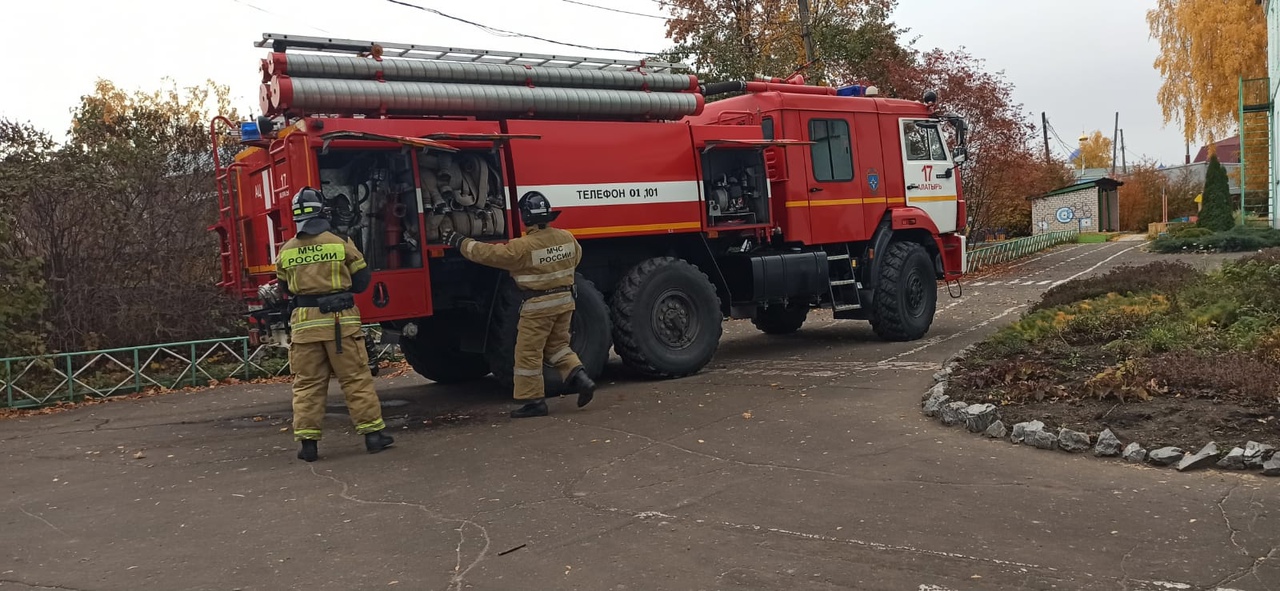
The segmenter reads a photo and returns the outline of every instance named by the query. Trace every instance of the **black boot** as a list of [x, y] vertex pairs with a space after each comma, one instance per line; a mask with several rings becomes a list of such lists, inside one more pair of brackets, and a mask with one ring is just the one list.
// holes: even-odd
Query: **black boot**
[[380, 431], [365, 433], [365, 442], [368, 453], [377, 453], [389, 447], [394, 443], [394, 439]]
[[584, 367], [579, 366], [571, 372], [567, 384], [578, 393], [577, 407], [582, 408], [592, 401], [596, 387], [594, 382], [588, 375]]
[[518, 418], [539, 417], [548, 415], [548, 408], [544, 400], [539, 401], [526, 404], [510, 413], [511, 418]]
[[315, 440], [301, 440], [301, 448], [297, 454], [298, 459], [308, 462], [315, 462], [318, 458], [318, 442]]

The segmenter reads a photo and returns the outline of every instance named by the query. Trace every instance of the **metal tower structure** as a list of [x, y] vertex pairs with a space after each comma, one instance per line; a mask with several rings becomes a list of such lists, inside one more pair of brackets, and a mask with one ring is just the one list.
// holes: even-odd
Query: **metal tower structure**
[[1246, 223], [1246, 212], [1267, 220], [1277, 214], [1274, 192], [1270, 190], [1272, 170], [1272, 106], [1270, 98], [1270, 84], [1268, 78], [1240, 79], [1238, 104], [1240, 152], [1240, 194], [1241, 224]]

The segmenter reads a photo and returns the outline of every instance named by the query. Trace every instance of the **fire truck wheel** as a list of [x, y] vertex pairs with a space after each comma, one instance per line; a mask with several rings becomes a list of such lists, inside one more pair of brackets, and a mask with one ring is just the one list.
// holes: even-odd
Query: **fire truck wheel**
[[662, 257], [647, 260], [632, 268], [619, 284], [612, 301], [615, 349], [628, 367], [647, 376], [669, 378], [691, 375], [702, 369], [714, 355], [721, 335], [723, 319], [716, 290], [707, 277], [696, 267], [678, 258]]
[[920, 244], [906, 241], [891, 243], [881, 263], [880, 274], [871, 312], [871, 324], [876, 334], [886, 341], [911, 341], [923, 337], [929, 330], [935, 313], [937, 298], [936, 280], [929, 255]]
[[[596, 380], [602, 374], [612, 347], [609, 311], [604, 297], [591, 281], [580, 274], [575, 274], [575, 284], [577, 293], [575, 310], [571, 327], [571, 347], [579, 357], [589, 376]], [[514, 354], [520, 303], [519, 292], [509, 279], [504, 279], [490, 326], [489, 349], [486, 356], [494, 376], [504, 387], [511, 388], [513, 383]], [[556, 396], [571, 393], [553, 366], [544, 364], [544, 388], [547, 396]]]
[[773, 303], [766, 306], [762, 306], [758, 308], [756, 315], [752, 320], [753, 325], [762, 332], [773, 335], [791, 334], [799, 330], [806, 320], [810, 309], [809, 303], [791, 303], [787, 304]]
[[405, 338], [400, 341], [400, 349], [407, 363], [420, 375], [439, 384], [451, 384], [468, 382], [482, 378], [491, 372], [483, 354], [459, 351], [460, 326], [452, 326], [440, 319], [432, 317], [420, 322], [420, 338], [411, 339]]

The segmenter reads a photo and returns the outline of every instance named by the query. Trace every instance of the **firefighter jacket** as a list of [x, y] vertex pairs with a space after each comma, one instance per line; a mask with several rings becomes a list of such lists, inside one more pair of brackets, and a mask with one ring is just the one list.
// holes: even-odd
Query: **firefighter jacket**
[[[346, 292], [353, 287], [353, 275], [366, 268], [367, 264], [362, 255], [351, 241], [328, 231], [316, 235], [300, 234], [286, 242], [280, 250], [276, 260], [276, 275], [289, 293], [298, 296], [321, 296]], [[340, 332], [344, 338], [353, 336], [361, 331], [362, 324], [359, 309], [354, 307], [335, 313], [322, 314], [317, 306], [298, 306], [292, 312], [290, 318], [291, 340], [299, 344], [335, 340], [335, 320], [340, 326]]]
[[508, 271], [525, 300], [521, 310], [521, 316], [551, 316], [575, 309], [573, 291], [575, 269], [582, 258], [581, 247], [572, 234], [564, 230], [550, 227], [536, 227], [528, 230], [527, 234], [501, 245], [480, 242], [467, 238], [458, 248], [464, 257], [474, 262]]

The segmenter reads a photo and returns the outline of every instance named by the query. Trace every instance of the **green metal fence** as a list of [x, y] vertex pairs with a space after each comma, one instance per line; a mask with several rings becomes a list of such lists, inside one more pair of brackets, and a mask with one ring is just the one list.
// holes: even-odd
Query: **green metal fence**
[[[152, 389], [173, 389], [204, 385], [232, 378], [247, 380], [289, 375], [287, 351], [280, 347], [264, 345], [252, 347], [247, 337], [237, 337], [93, 351], [0, 359], [0, 406], [10, 408], [35, 408], [59, 403], [137, 393]], [[396, 355], [395, 346], [379, 344], [374, 349], [375, 359], [387, 359]], [[377, 327], [367, 327], [371, 337], [377, 343]]]
[[976, 249], [968, 253], [966, 273], [978, 272], [984, 268], [1014, 260], [1046, 249], [1055, 246], [1076, 240], [1079, 233], [1077, 229], [1063, 231], [1051, 232], [1011, 240]]

